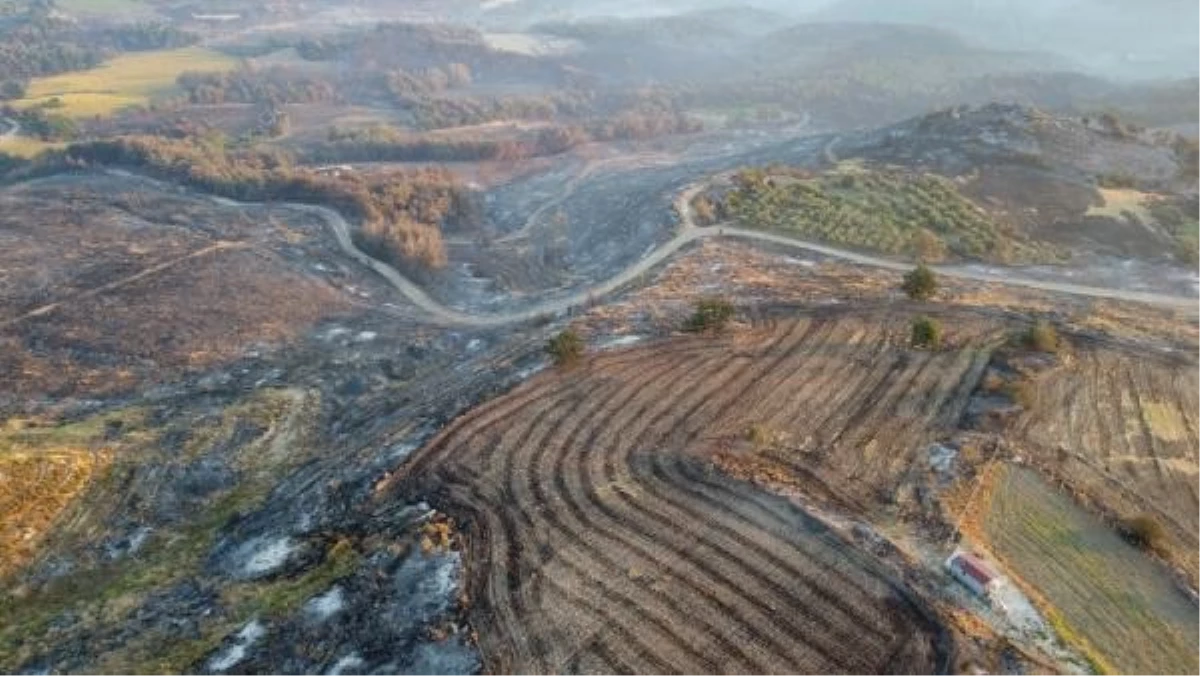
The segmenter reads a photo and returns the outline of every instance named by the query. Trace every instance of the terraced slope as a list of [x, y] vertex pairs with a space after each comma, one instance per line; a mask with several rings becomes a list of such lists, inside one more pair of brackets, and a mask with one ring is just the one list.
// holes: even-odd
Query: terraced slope
[[[845, 460], [860, 472], [894, 472], [904, 460], [886, 449], [912, 440], [943, 407], [972, 362], [952, 353], [869, 367], [863, 357], [874, 352], [904, 352], [887, 346], [886, 331], [902, 322], [806, 318], [723, 338], [688, 338], [653, 347], [599, 356], [576, 371], [547, 373], [462, 418], [422, 449], [396, 478], [406, 494], [421, 494], [463, 522], [474, 605], [472, 619], [490, 670], [501, 672], [853, 672], [927, 672], [945, 669], [948, 642], [933, 616], [864, 554], [791, 504], [724, 475], [699, 456], [712, 438], [765, 415], [825, 422], [840, 437], [829, 448], [870, 447], [877, 452]], [[867, 427], [844, 428], [854, 418], [867, 421]]]

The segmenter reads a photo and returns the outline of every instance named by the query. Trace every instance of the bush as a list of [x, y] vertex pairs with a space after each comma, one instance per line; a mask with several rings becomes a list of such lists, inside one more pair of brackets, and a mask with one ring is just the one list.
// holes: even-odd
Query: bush
[[931, 318], [922, 316], [913, 320], [911, 328], [911, 342], [914, 347], [936, 349], [941, 345], [943, 334], [943, 328], [939, 322]]
[[1152, 516], [1148, 515], [1142, 515], [1129, 519], [1124, 526], [1124, 531], [1127, 538], [1137, 546], [1148, 551], [1158, 552], [1162, 550], [1166, 533], [1161, 523]]
[[1035, 389], [1032, 383], [1022, 380], [1011, 382], [1006, 386], [1006, 392], [1011, 400], [1026, 410], [1032, 410], [1036, 400], [1036, 396]]
[[920, 264], [913, 270], [906, 274], [901, 287], [909, 297], [915, 300], [927, 300], [935, 294], [938, 285], [936, 277], [932, 270], [924, 264]]
[[724, 328], [735, 313], [734, 307], [729, 301], [719, 298], [708, 298], [698, 302], [695, 312], [687, 321], [685, 329], [692, 332], [718, 331]]
[[1060, 347], [1060, 342], [1056, 329], [1050, 323], [1043, 321], [1038, 321], [1034, 326], [1030, 328], [1025, 337], [1025, 342], [1028, 347], [1038, 351], [1052, 354], [1057, 352]]
[[557, 366], [563, 367], [572, 366], [580, 361], [584, 353], [585, 344], [580, 335], [570, 328], [549, 339], [546, 347], [546, 351], [554, 361]]

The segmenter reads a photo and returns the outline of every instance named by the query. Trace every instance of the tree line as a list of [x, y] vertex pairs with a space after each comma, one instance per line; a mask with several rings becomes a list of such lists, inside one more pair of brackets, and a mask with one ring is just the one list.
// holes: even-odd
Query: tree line
[[22, 176], [98, 166], [121, 166], [239, 201], [287, 201], [331, 207], [359, 224], [353, 237], [361, 249], [412, 273], [420, 273], [443, 266], [446, 260], [441, 231], [448, 223], [463, 227], [476, 227], [479, 211], [472, 195], [449, 171], [442, 169], [397, 170], [367, 175], [349, 172], [334, 176], [295, 166], [292, 155], [278, 150], [227, 149], [219, 134], [208, 138], [178, 139], [144, 136], [133, 136], [79, 143], [44, 155], [35, 163], [18, 165]]

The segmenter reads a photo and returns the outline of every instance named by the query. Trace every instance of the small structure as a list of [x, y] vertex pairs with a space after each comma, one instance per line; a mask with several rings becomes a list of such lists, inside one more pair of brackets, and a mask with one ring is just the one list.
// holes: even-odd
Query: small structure
[[953, 577], [966, 586], [978, 595], [990, 598], [992, 593], [1000, 586], [1003, 578], [975, 555], [964, 552], [956, 552], [947, 559], [946, 566]]

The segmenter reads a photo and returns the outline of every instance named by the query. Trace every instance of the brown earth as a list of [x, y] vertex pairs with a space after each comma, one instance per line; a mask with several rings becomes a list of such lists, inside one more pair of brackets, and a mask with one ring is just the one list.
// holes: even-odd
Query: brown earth
[[19, 401], [42, 396], [95, 395], [123, 392], [184, 370], [200, 370], [241, 356], [251, 344], [271, 344], [290, 340], [321, 319], [349, 311], [351, 304], [342, 291], [312, 276], [279, 253], [285, 249], [294, 251], [321, 232], [319, 223], [281, 221], [272, 215], [220, 208], [207, 202], [136, 187], [122, 181], [92, 178], [85, 188], [67, 178], [1, 192], [0, 229], [6, 240], [0, 251], [0, 377], [7, 387], [0, 396]]
[[[926, 672], [945, 668], [944, 631], [921, 602], [863, 552], [793, 505], [724, 475], [703, 458], [721, 438], [740, 436], [755, 421], [789, 422], [796, 431], [820, 429], [825, 449], [866, 448], [869, 453], [827, 453], [828, 474], [850, 479], [843, 490], [885, 485], [904, 473], [910, 459], [896, 449], [913, 445], [935, 419], [954, 416], [955, 400], [963, 400], [980, 365], [974, 353], [911, 354], [888, 343], [900, 319], [813, 316], [779, 321], [720, 337], [684, 337], [648, 348], [597, 356], [575, 371], [546, 373], [455, 422], [406, 464], [381, 491], [401, 484], [403, 494], [425, 494], [436, 507], [456, 517], [466, 542], [473, 623], [490, 670], [526, 672]], [[872, 357], [886, 367], [869, 368]]]

